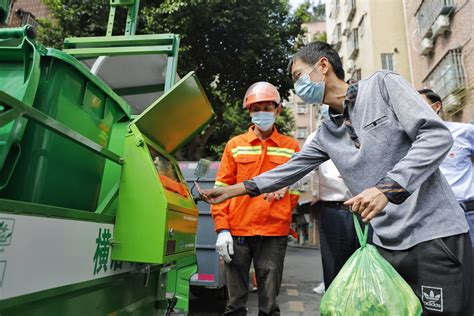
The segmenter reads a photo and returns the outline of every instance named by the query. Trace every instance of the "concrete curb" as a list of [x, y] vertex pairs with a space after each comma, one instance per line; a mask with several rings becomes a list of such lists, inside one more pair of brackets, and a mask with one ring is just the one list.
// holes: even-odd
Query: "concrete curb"
[[316, 249], [320, 249], [320, 247], [316, 245], [302, 245], [294, 243], [288, 243], [288, 247], [299, 248]]

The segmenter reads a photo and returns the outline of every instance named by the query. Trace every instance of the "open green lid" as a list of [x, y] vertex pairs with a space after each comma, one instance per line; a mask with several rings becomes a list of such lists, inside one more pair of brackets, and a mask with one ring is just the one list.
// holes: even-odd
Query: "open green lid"
[[214, 112], [208, 99], [197, 77], [194, 72], [190, 72], [178, 82], [169, 90], [164, 93], [158, 100], [151, 105], [131, 123], [136, 125], [140, 131], [150, 140], [164, 149], [169, 153], [173, 153], [184, 145], [197, 134], [203, 130], [214, 116]]

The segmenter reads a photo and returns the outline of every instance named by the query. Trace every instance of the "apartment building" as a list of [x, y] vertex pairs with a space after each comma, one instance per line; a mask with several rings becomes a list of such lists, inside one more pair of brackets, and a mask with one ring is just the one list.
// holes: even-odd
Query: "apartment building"
[[474, 1], [470, 0], [404, 0], [404, 9], [406, 22], [407, 38], [410, 60], [412, 81], [416, 88], [431, 88], [443, 98], [445, 119], [455, 121], [474, 123], [474, 43], [473, 39], [474, 29]]
[[403, 0], [326, 0], [326, 17], [328, 41], [338, 52], [342, 59], [344, 68], [346, 72], [346, 80], [350, 78], [357, 80], [368, 77], [376, 71], [382, 69], [392, 70], [404, 76], [407, 80], [411, 81], [410, 65], [407, 45], [403, 4]]

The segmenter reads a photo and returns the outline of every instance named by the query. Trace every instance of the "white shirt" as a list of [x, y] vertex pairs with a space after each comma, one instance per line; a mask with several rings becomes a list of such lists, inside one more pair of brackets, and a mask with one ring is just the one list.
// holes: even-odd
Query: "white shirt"
[[[352, 197], [352, 195], [346, 185], [339, 172], [334, 164], [330, 159], [319, 166], [319, 168], [314, 171], [317, 176], [319, 192], [318, 200], [324, 201], [343, 202], [347, 200]], [[310, 134], [306, 140], [303, 148], [308, 144], [309, 144], [316, 134], [316, 131]], [[302, 184], [307, 182], [312, 173], [310, 173], [298, 182]]]
[[450, 122], [444, 122], [452, 134], [454, 141], [453, 145], [445, 159], [440, 166], [440, 170], [444, 174], [456, 197], [459, 202], [474, 200], [474, 177], [472, 161], [471, 159], [474, 155], [474, 125], [462, 123]]

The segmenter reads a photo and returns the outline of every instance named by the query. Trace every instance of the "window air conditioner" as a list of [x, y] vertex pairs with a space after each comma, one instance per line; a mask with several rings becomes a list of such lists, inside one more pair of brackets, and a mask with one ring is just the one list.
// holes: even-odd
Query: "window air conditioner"
[[438, 17], [433, 24], [432, 29], [433, 34], [432, 36], [433, 38], [439, 35], [444, 34], [445, 31], [449, 30], [450, 22], [449, 16], [447, 15], [439, 15]]
[[432, 51], [433, 47], [433, 42], [431, 38], [429, 38], [425, 37], [421, 42], [421, 54], [423, 55], [427, 55]]
[[443, 102], [446, 107], [457, 107], [461, 105], [462, 103], [462, 99], [458, 94], [452, 93], [448, 95], [447, 95], [443, 101]]

